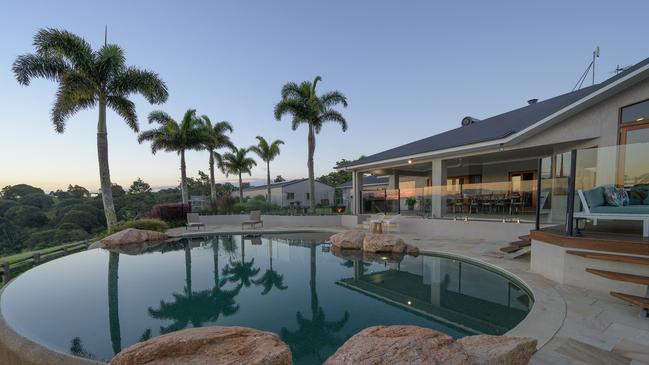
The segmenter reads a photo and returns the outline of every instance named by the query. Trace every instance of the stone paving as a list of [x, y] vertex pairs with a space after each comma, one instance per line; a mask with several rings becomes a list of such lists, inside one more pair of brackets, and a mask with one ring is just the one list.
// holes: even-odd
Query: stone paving
[[[529, 271], [530, 265], [529, 255], [512, 260], [505, 259], [499, 249], [509, 242], [489, 242], [478, 239], [459, 242], [400, 233], [406, 242], [416, 245], [423, 251], [438, 251], [461, 255], [480, 260], [504, 269], [523, 280], [533, 291], [535, 298], [535, 305], [526, 319], [508, 334], [534, 337], [539, 340], [539, 349], [530, 363], [535, 365], [558, 364], [584, 365], [589, 364], [649, 364], [649, 319], [639, 317], [640, 309], [616, 299], [607, 294], [566, 285], [560, 285]], [[265, 231], [290, 230], [325, 230], [334, 232], [344, 229], [340, 227], [330, 227], [326, 229], [319, 227], [273, 227], [254, 231], [261, 233]], [[241, 232], [240, 226], [208, 226], [205, 231], [201, 230], [200, 234], [207, 232]], [[196, 230], [191, 232], [179, 228], [170, 231], [171, 234], [196, 234]]]

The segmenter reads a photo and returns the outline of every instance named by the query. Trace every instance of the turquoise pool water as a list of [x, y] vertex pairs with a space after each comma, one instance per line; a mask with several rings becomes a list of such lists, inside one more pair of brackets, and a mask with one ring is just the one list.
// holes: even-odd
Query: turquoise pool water
[[385, 324], [412, 324], [440, 330], [456, 338], [477, 333], [502, 334], [520, 322], [531, 308], [532, 299], [520, 285], [495, 272], [473, 263], [438, 256], [400, 257], [380, 255], [365, 255], [355, 251], [335, 252], [325, 241], [330, 234], [312, 232], [255, 236], [225, 235], [181, 240], [137, 252], [120, 253], [97, 249], [79, 253], [44, 264], [22, 274], [6, 287], [0, 299], [1, 313], [9, 325], [22, 335], [55, 350], [107, 361], [124, 348], [148, 338], [184, 328], [213, 325], [239, 325], [275, 332], [291, 347], [295, 364], [320, 364], [351, 336], [366, 327]]

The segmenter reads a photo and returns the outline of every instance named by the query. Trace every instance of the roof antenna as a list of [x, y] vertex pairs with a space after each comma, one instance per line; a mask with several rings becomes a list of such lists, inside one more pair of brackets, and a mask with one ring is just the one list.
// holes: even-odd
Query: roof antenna
[[584, 72], [580, 77], [575, 85], [572, 90], [573, 91], [577, 90], [581, 88], [589, 72], [592, 68], [592, 85], [596, 84], [595, 83], [595, 68], [596, 58], [599, 58], [600, 54], [600, 49], [598, 45], [594, 51], [593, 50], [592, 60], [585, 71]]
[[105, 26], [105, 47], [107, 44], [107, 23]]

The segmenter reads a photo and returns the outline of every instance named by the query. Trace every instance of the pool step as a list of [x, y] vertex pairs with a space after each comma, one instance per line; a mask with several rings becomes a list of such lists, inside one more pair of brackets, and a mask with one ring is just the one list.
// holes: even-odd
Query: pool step
[[649, 298], [631, 295], [612, 291], [610, 294], [612, 296], [622, 300], [638, 306], [646, 310], [649, 309]]
[[611, 254], [594, 252], [571, 250], [565, 251], [569, 254], [591, 259], [616, 262], [627, 263], [642, 265], [649, 265], [649, 257], [632, 256]]
[[644, 285], [649, 285], [649, 277], [645, 276], [630, 274], [601, 270], [589, 268], [586, 268], [586, 271], [593, 274], [613, 280], [626, 282], [639, 284]]

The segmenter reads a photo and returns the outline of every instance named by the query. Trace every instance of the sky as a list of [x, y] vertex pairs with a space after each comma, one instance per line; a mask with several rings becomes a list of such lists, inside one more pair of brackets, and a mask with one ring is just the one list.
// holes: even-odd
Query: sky
[[[33, 52], [32, 39], [39, 28], [56, 27], [76, 33], [98, 48], [103, 44], [104, 26], [108, 25], [108, 41], [124, 47], [128, 64], [156, 71], [169, 87], [170, 97], [164, 105], [150, 105], [141, 96], [134, 96], [141, 130], [149, 128], [145, 118], [152, 110], [163, 110], [179, 120], [189, 107], [216, 120], [227, 120], [234, 126], [233, 142], [240, 147], [256, 144], [256, 135], [285, 141], [281, 154], [271, 165], [271, 175], [290, 179], [307, 177], [307, 128], [291, 129], [289, 116], [276, 122], [272, 109], [279, 100], [282, 85], [290, 81], [300, 82], [321, 75], [318, 91], [340, 90], [348, 97], [349, 107], [340, 109], [350, 125], [344, 134], [338, 124], [327, 124], [317, 137], [315, 160], [316, 176], [329, 173], [338, 159], [354, 159], [454, 128], [468, 115], [481, 119], [526, 105], [528, 98], [544, 99], [570, 91], [591, 60], [593, 49], [598, 45], [602, 52], [596, 66], [596, 82], [610, 77], [617, 65], [631, 65], [649, 56], [646, 20], [649, 3], [642, 1], [375, 1], [363, 0], [297, 1], [59, 1], [3, 1], [0, 19], [0, 187], [25, 182], [49, 191], [77, 183], [95, 191], [99, 185], [96, 148], [97, 109], [80, 112], [68, 120], [65, 134], [55, 134], [49, 115], [57, 85], [47, 80], [35, 80], [27, 87], [18, 85], [10, 67], [18, 55]], [[128, 187], [138, 176], [156, 188], [179, 184], [179, 155], [163, 152], [152, 155], [148, 144], [138, 144], [136, 134], [112, 112], [108, 113], [109, 154], [112, 182]], [[197, 176], [198, 170], [208, 171], [208, 153], [191, 151], [187, 156], [188, 175]], [[261, 162], [246, 179], [257, 185], [265, 180], [266, 166]], [[237, 180], [217, 173], [217, 182]]]

